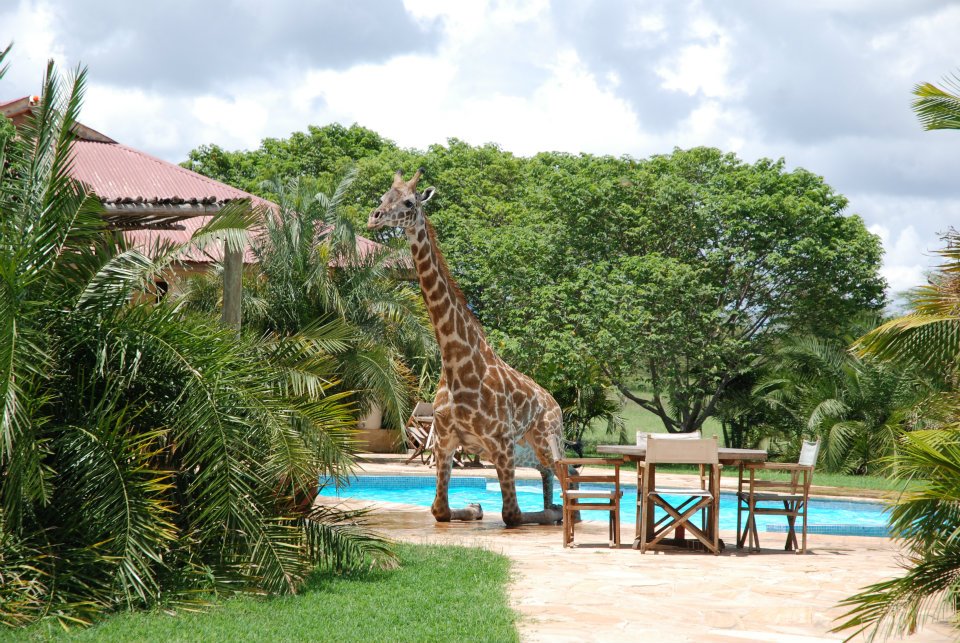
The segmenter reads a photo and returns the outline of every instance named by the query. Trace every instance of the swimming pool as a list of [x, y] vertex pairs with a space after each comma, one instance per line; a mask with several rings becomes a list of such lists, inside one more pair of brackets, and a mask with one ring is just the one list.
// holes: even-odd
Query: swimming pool
[[[884, 505], [871, 502], [810, 498], [807, 533], [873, 536], [888, 536], [888, 523]], [[323, 487], [319, 495], [347, 497], [373, 501], [401, 503], [429, 507], [433, 502], [435, 491], [435, 478], [431, 476], [371, 476], [354, 477], [350, 485], [338, 492], [331, 486]], [[480, 502], [486, 512], [498, 512], [502, 509], [499, 482], [483, 477], [453, 476], [451, 480], [449, 498], [451, 508], [463, 507], [470, 503]], [[517, 495], [522, 511], [535, 511], [542, 509], [542, 489], [539, 480], [517, 480]], [[720, 530], [735, 530], [737, 521], [736, 496], [731, 492], [721, 492]], [[624, 493], [621, 509], [621, 524], [625, 526], [635, 523], [635, 510], [636, 486], [622, 485]], [[758, 515], [758, 530], [772, 532], [785, 532], [787, 522], [783, 517]], [[585, 520], [607, 520], [606, 512], [582, 512]], [[554, 502], [561, 504], [559, 490], [555, 484]], [[582, 485], [586, 488], [597, 485]]]

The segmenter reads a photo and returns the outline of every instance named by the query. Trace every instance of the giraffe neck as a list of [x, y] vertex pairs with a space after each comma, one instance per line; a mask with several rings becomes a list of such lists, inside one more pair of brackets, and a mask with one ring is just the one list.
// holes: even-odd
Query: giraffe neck
[[468, 307], [465, 299], [452, 277], [437, 243], [433, 229], [424, 216], [419, 216], [416, 226], [404, 230], [410, 245], [422, 292], [440, 349], [444, 369], [454, 367], [472, 354], [491, 352], [480, 324]]

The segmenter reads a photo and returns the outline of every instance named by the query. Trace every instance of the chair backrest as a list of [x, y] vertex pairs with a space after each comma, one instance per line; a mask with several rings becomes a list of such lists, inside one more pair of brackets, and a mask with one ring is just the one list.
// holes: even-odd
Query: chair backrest
[[804, 440], [798, 460], [798, 464], [805, 466], [814, 467], [816, 463], [820, 446], [820, 441], [819, 439], [814, 442]]
[[434, 413], [432, 402], [420, 401], [415, 406], [411, 414], [413, 417], [432, 417]]
[[701, 439], [701, 433], [699, 430], [687, 433], [658, 433], [636, 432], [636, 446], [646, 448], [648, 438], [652, 436], [658, 439], [686, 440]]
[[718, 464], [718, 442], [716, 436], [705, 439], [694, 439], [684, 440], [664, 439], [657, 436], [650, 436], [647, 442], [645, 460], [649, 463], [704, 464]]

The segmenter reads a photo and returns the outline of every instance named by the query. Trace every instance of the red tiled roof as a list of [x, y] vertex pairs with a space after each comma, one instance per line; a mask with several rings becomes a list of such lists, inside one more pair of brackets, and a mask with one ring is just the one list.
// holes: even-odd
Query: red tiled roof
[[[197, 230], [210, 221], [211, 216], [196, 216], [177, 222], [185, 229], [181, 230], [157, 230], [143, 229], [127, 230], [123, 232], [124, 237], [131, 245], [144, 251], [150, 251], [159, 241], [177, 244], [186, 243]], [[215, 244], [202, 251], [192, 250], [182, 257], [186, 261], [200, 263], [219, 262], [222, 258], [222, 245]], [[358, 255], [363, 258], [374, 252], [383, 250], [384, 246], [365, 237], [357, 236], [356, 239]], [[244, 253], [244, 264], [256, 263], [256, 258], [250, 246], [246, 246]], [[340, 261], [335, 260], [331, 265], [338, 266]], [[399, 264], [406, 265], [401, 259]], [[327, 231], [322, 229], [321, 235]]]
[[[137, 221], [170, 222], [182, 229], [124, 229], [124, 237], [136, 247], [146, 250], [153, 248], [158, 242], [181, 243], [188, 241], [194, 232], [208, 222], [213, 214], [230, 201], [249, 198], [253, 204], [279, 213], [279, 205], [119, 143], [98, 132], [78, 123], [74, 129], [73, 154], [71, 176], [88, 186], [108, 208], [110, 221], [123, 229], [124, 221], [130, 221], [132, 228]], [[34, 105], [34, 97], [24, 97], [0, 104], [0, 113], [19, 124]], [[222, 249], [212, 245], [205, 253], [193, 251], [184, 259], [204, 263], [222, 259]], [[358, 251], [361, 258], [382, 247], [379, 243], [357, 236]], [[244, 263], [255, 263], [255, 258], [249, 246], [244, 254]]]
[[226, 202], [238, 199], [251, 199], [255, 205], [277, 208], [275, 204], [235, 188], [121, 144], [90, 141], [79, 138], [73, 143], [73, 165], [70, 175], [84, 183], [106, 203], [142, 202], [157, 205], [182, 204], [221, 205]]

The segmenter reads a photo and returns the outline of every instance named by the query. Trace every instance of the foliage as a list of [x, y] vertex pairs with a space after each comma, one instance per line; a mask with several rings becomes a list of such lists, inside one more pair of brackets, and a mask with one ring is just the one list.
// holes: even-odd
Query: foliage
[[[339, 382], [335, 389], [350, 392], [350, 399], [362, 414], [375, 405], [382, 406], [389, 426], [403, 426], [414, 390], [418, 387], [416, 372], [437, 365], [437, 347], [418, 291], [397, 275], [406, 268], [402, 256], [387, 247], [358, 249], [355, 225], [343, 214], [343, 201], [355, 178], [355, 170], [348, 170], [330, 195], [319, 191], [319, 182], [305, 177], [268, 183], [267, 190], [278, 200], [279, 212], [265, 212], [261, 222], [262, 234], [255, 239], [252, 247], [258, 261], [258, 272], [245, 283], [243, 309], [245, 326], [259, 333], [275, 333], [283, 337], [292, 333], [311, 334], [322, 324], [338, 324], [340, 344], [324, 347], [335, 359], [331, 366]], [[210, 309], [210, 303], [219, 298], [220, 285], [215, 276], [193, 279], [183, 296], [196, 309]]]
[[303, 176], [315, 178], [323, 185], [328, 185], [344, 175], [355, 163], [357, 159], [397, 149], [395, 145], [372, 131], [354, 124], [348, 128], [335, 123], [323, 127], [309, 126], [306, 132], [295, 132], [287, 139], [265, 138], [258, 149], [250, 152], [229, 152], [214, 144], [202, 146], [190, 152], [182, 166], [191, 170], [273, 200], [279, 195], [273, 188], [282, 186], [286, 180]]
[[960, 129], [960, 77], [955, 74], [943, 79], [943, 87], [939, 87], [931, 83], [920, 83], [914, 89], [915, 100], [911, 104], [925, 130], [954, 129]]
[[921, 421], [930, 428], [904, 435], [897, 453], [891, 463], [891, 470], [896, 477], [915, 481], [915, 487], [897, 498], [891, 509], [891, 531], [903, 540], [911, 554], [904, 561], [905, 576], [867, 587], [860, 593], [845, 600], [844, 605], [851, 608], [838, 628], [866, 632], [870, 635], [913, 632], [927, 619], [939, 614], [956, 612], [960, 573], [960, 470], [960, 396], [957, 391], [957, 332], [960, 322], [957, 312], [960, 299], [957, 276], [960, 272], [960, 254], [956, 250], [957, 233], [948, 234], [948, 248], [941, 253], [947, 261], [930, 283], [915, 290], [911, 296], [911, 313], [890, 321], [861, 337], [854, 345], [859, 354], [885, 360], [897, 367], [914, 367], [941, 381], [942, 389], [917, 407]]
[[[883, 283], [878, 274], [880, 245], [857, 217], [842, 216], [846, 201], [808, 171], [785, 172], [781, 162], [760, 161], [752, 166], [708, 148], [683, 151], [645, 161], [550, 154], [523, 161], [485, 149], [473, 150], [452, 143], [449, 149], [431, 149], [423, 161], [440, 197], [434, 222], [471, 305], [509, 360], [555, 391], [607, 381], [661, 418], [668, 431], [695, 430], [711, 415], [729, 384], [769, 351], [775, 339], [791, 332], [834, 332], [852, 315], [881, 306]], [[627, 384], [639, 376], [650, 394], [635, 396]], [[479, 184], [484, 193], [463, 194], [463, 185]]]
[[[809, 333], [835, 336], [853, 315], [882, 308], [884, 283], [878, 274], [881, 246], [859, 217], [845, 215], [847, 201], [816, 175], [801, 169], [786, 171], [784, 162], [762, 159], [752, 165], [708, 147], [639, 159], [546, 153], [521, 159], [491, 144], [475, 147], [455, 139], [420, 152], [386, 146], [374, 153], [356, 148], [358, 176], [343, 201], [344, 216], [361, 222], [395, 169], [425, 166], [427, 179], [438, 189], [429, 211], [451, 270], [497, 351], [560, 398], [584, 399], [599, 387], [613, 387], [658, 415], [668, 431], [694, 431], [713, 415], [729, 386], [769, 354], [778, 339], [786, 335]], [[256, 153], [241, 153], [236, 163], [259, 164], [261, 175], [269, 166]], [[377, 241], [390, 243], [398, 239], [396, 231], [378, 231]], [[630, 388], [638, 379], [647, 393], [636, 395]]]
[[912, 428], [912, 407], [934, 392], [934, 383], [923, 379], [914, 370], [891, 366], [874, 359], [857, 357], [846, 350], [846, 342], [833, 342], [810, 336], [788, 339], [778, 348], [767, 371], [755, 387], [754, 393], [776, 413], [778, 425], [787, 429], [793, 445], [799, 445], [801, 438], [821, 440], [821, 463], [827, 471], [860, 474], [877, 473], [883, 469], [883, 458], [892, 455], [900, 433]]
[[[238, 336], [208, 317], [153, 303], [146, 290], [189, 248], [165, 246], [146, 253], [126, 245], [122, 236], [105, 228], [99, 199], [69, 177], [71, 135], [80, 107], [86, 73], [79, 71], [70, 83], [62, 83], [49, 64], [40, 105], [15, 138], [0, 139], [0, 580], [0, 622], [15, 626], [43, 617], [54, 617], [64, 624], [86, 622], [108, 609], [194, 602], [200, 592], [296, 592], [313, 566], [348, 567], [386, 554], [385, 543], [361, 528], [362, 515], [331, 510], [297, 511], [297, 491], [316, 484], [319, 475], [342, 477], [350, 460], [349, 409], [340, 396], [328, 393], [333, 377], [325, 362], [315, 359], [322, 337], [279, 340]], [[247, 202], [226, 207], [192, 237], [191, 247], [243, 243], [253, 219]]]
[[[946, 235], [947, 248], [940, 253], [946, 261], [938, 274], [911, 294], [911, 313], [883, 324], [859, 339], [854, 346], [858, 353], [919, 369], [942, 382], [942, 391], [920, 406], [921, 419], [931, 428], [904, 435], [898, 452], [891, 464], [895, 476], [914, 480], [917, 487], [897, 498], [891, 509], [891, 531], [902, 539], [910, 555], [904, 560], [905, 576], [868, 586], [843, 602], [850, 609], [837, 629], [864, 632], [871, 638], [892, 633], [914, 633], [928, 618], [951, 613], [956, 624], [960, 581], [960, 405], [957, 356], [960, 352], [960, 253], [957, 248], [958, 232], [952, 231]], [[955, 77], [946, 80], [946, 90], [927, 83], [916, 86], [913, 107], [925, 129], [959, 129], [960, 121], [960, 87]]]
[[960, 592], [960, 431], [953, 428], [918, 431], [903, 435], [893, 471], [898, 479], [915, 481], [912, 489], [902, 493], [891, 509], [890, 524], [891, 534], [907, 543], [908, 553], [903, 562], [905, 575], [868, 586], [859, 593], [841, 602], [849, 611], [842, 616], [843, 621], [834, 631], [853, 630], [852, 636], [865, 631], [871, 641], [875, 636], [906, 635], [916, 632], [925, 620], [952, 615], [955, 620]]
[[[734, 448], [759, 448], [763, 445], [769, 450], [770, 444], [791, 443], [798, 433], [793, 428], [791, 419], [785, 409], [765, 403], [762, 397], [756, 394], [758, 379], [764, 375], [766, 369], [759, 365], [755, 366], [733, 378], [716, 406], [717, 417], [721, 424], [723, 442], [726, 446]], [[775, 367], [776, 363], [775, 357], [769, 365]]]
[[626, 439], [626, 426], [620, 414], [621, 400], [613, 396], [609, 388], [598, 385], [588, 387], [572, 387], [553, 393], [563, 412], [563, 423], [566, 438], [572, 442], [576, 451], [582, 453], [585, 434], [598, 422], [604, 424], [606, 435], [616, 437], [622, 444]]

